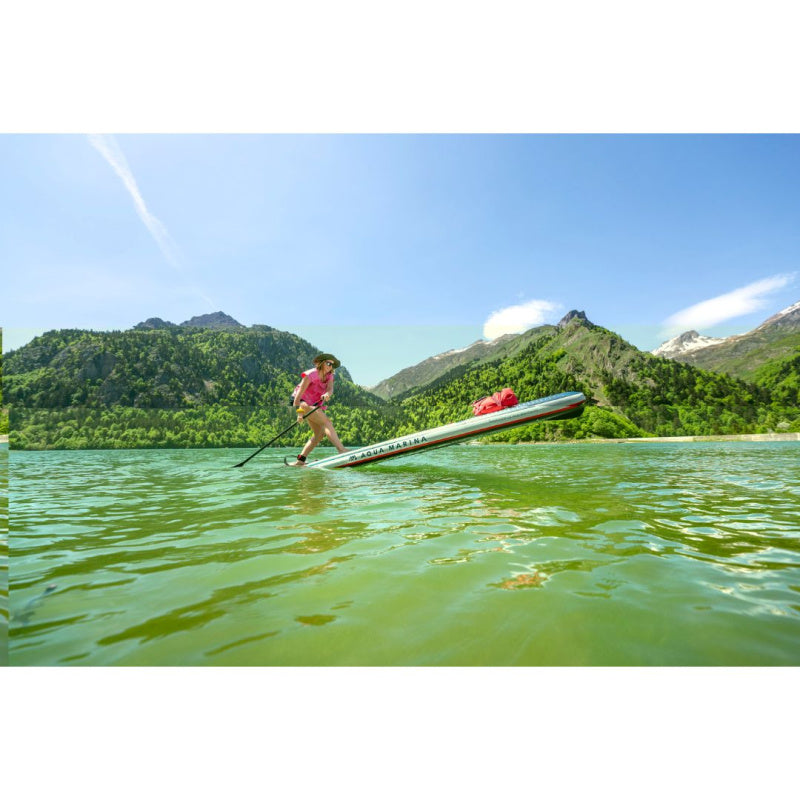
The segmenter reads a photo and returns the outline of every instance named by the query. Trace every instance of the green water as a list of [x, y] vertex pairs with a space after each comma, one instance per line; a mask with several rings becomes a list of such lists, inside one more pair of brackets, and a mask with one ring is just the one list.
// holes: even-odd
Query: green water
[[267, 450], [241, 469], [231, 468], [251, 450], [10, 453], [9, 663], [17, 665], [800, 665], [800, 444], [736, 442], [453, 447], [357, 470], [288, 470], [281, 463], [290, 450]]
[[8, 666], [8, 621], [9, 617], [8, 596], [8, 445], [0, 442], [0, 666]]

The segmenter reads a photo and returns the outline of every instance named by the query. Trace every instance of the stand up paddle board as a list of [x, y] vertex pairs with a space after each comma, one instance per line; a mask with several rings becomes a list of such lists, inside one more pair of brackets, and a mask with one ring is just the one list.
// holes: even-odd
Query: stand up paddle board
[[538, 421], [578, 417], [583, 411], [587, 400], [582, 392], [566, 392], [527, 402], [491, 413], [396, 438], [321, 459], [307, 464], [307, 468], [332, 468], [355, 467], [385, 459], [410, 454], [437, 447], [447, 446], [496, 431]]

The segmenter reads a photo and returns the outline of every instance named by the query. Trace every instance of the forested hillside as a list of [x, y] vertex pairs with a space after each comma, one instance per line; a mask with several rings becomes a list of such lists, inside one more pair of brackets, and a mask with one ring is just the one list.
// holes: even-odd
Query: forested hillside
[[3, 367], [2, 344], [2, 329], [0, 329], [0, 435], [5, 435], [9, 433], [8, 413], [3, 396]]
[[771, 402], [781, 407], [800, 409], [800, 346], [798, 346], [793, 353], [783, 358], [773, 360], [760, 367], [755, 373], [755, 379], [758, 385], [767, 390], [770, 395]]
[[442, 423], [454, 409], [468, 407], [470, 401], [504, 386], [512, 386], [522, 401], [564, 390], [580, 390], [597, 402], [578, 419], [515, 428], [493, 437], [496, 441], [521, 441], [594, 436], [623, 437], [642, 435], [708, 435], [800, 429], [800, 412], [795, 401], [797, 369], [790, 366], [776, 378], [773, 390], [766, 384], [753, 384], [641, 352], [615, 334], [576, 316], [564, 325], [534, 339], [525, 349], [512, 357], [477, 366], [456, 368], [427, 386], [408, 392], [399, 399], [414, 428]]
[[[12, 447], [19, 448], [226, 446], [260, 445], [295, 419], [287, 403], [302, 370], [309, 368], [318, 349], [300, 337], [264, 326], [240, 330], [213, 330], [195, 327], [171, 327], [106, 333], [76, 330], [51, 331], [7, 356], [5, 390], [12, 412]], [[397, 415], [384, 402], [352, 383], [344, 367], [337, 372], [335, 398], [338, 431], [349, 441], [369, 441], [390, 431]], [[306, 427], [281, 442], [299, 442], [308, 433]]]
[[[295, 335], [264, 326], [245, 327], [226, 319], [210, 328], [187, 323], [176, 325], [153, 319], [131, 331], [105, 333], [77, 330], [51, 331], [5, 357], [4, 397], [11, 408], [12, 448], [199, 447], [260, 446], [295, 421], [287, 402], [301, 371], [309, 367], [318, 349]], [[799, 430], [800, 355], [768, 363], [748, 382], [641, 352], [610, 331], [591, 324], [583, 314], [571, 313], [557, 326], [544, 326], [516, 339], [493, 361], [484, 356], [455, 366], [423, 387], [415, 387], [388, 402], [352, 383], [345, 367], [337, 371], [335, 398], [330, 412], [342, 440], [349, 445], [365, 444], [471, 416], [471, 402], [505, 387], [512, 387], [522, 402], [562, 391], [583, 391], [592, 402], [581, 418], [534, 424], [496, 434], [495, 441], [528, 441], [652, 435], [702, 435]], [[299, 445], [308, 435], [307, 427], [297, 428], [281, 439], [280, 444]]]

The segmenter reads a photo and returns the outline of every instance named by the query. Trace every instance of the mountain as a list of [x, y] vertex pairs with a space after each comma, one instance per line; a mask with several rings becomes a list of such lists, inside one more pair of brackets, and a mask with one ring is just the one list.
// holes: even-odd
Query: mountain
[[160, 330], [178, 327], [173, 323], [157, 317], [152, 317], [135, 325], [133, 329], [136, 330]]
[[[300, 337], [262, 325], [245, 328], [226, 316], [211, 315], [212, 319], [194, 318], [196, 324], [176, 326], [154, 324], [125, 331], [102, 332], [81, 330], [49, 331], [4, 357], [4, 400], [11, 407], [12, 447], [250, 446], [265, 443], [293, 418], [287, 403], [302, 371], [310, 366], [319, 349]], [[387, 432], [397, 416], [383, 401], [355, 385], [344, 366], [337, 371], [334, 403], [338, 406], [337, 431], [351, 441], [369, 441]], [[308, 436], [305, 426], [284, 441], [290, 444]], [[197, 327], [197, 320], [223, 327]]]
[[800, 301], [774, 315], [766, 320], [757, 330], [767, 328], [774, 330], [779, 330], [796, 331], [800, 326]]
[[571, 321], [576, 320], [586, 323], [589, 327], [593, 327], [592, 323], [590, 323], [584, 311], [570, 310], [560, 321], [557, 327], [562, 328], [569, 324]]
[[756, 378], [760, 369], [772, 362], [792, 357], [800, 347], [800, 301], [774, 315], [750, 332], [722, 339], [703, 338], [693, 330], [662, 344], [652, 353], [702, 368], [725, 373], [736, 377], [752, 380]]
[[664, 343], [656, 349], [652, 351], [652, 355], [679, 359], [679, 357], [688, 353], [694, 351], [707, 347], [723, 343], [726, 339], [703, 336], [696, 331], [692, 330], [680, 335]]
[[503, 336], [491, 341], [479, 340], [464, 348], [451, 350], [431, 357], [413, 366], [404, 369], [374, 386], [369, 388], [371, 392], [385, 399], [396, 397], [418, 386], [429, 383], [455, 367], [478, 361], [485, 357], [495, 356], [503, 352], [501, 345], [516, 336]]
[[221, 311], [217, 312], [193, 317], [189, 320], [182, 322], [181, 327], [196, 327], [216, 330], [245, 329], [243, 325], [230, 316]]
[[[260, 324], [246, 328], [222, 318], [223, 327], [159, 324], [152, 318], [134, 330], [107, 332], [76, 330], [50, 331], [7, 355], [3, 363], [4, 399], [11, 409], [11, 448], [206, 447], [259, 446], [282, 433], [281, 444], [297, 446], [309, 435], [304, 426], [291, 429], [290, 392], [319, 349], [296, 335]], [[406, 387], [387, 401], [354, 384], [345, 368], [337, 369], [336, 390], [331, 413], [341, 438], [349, 445], [365, 444], [470, 417], [472, 402], [509, 385], [523, 402], [562, 391], [581, 390], [593, 401], [581, 418], [525, 426], [496, 435], [502, 442], [652, 435], [702, 435], [800, 429], [800, 351], [769, 363], [749, 382], [641, 351], [611, 331], [591, 323], [583, 312], [573, 311], [556, 325], [545, 325], [520, 334], [442, 354], [430, 372], [417, 371], [416, 378], [427, 382]], [[771, 319], [761, 337], [793, 330], [791, 313]]]
[[215, 330], [225, 330], [242, 329], [246, 327], [222, 311], [196, 316], [178, 325], [157, 317], [150, 318], [135, 325], [133, 330], [160, 330], [181, 327], [194, 327]]
[[506, 334], [490, 341], [479, 340], [465, 348], [451, 350], [431, 357], [411, 367], [406, 368], [369, 389], [373, 393], [387, 400], [401, 398], [409, 392], [431, 383], [455, 368], [484, 363], [498, 359], [512, 356], [543, 335], [547, 335], [576, 319], [589, 323], [583, 311], [570, 311], [556, 326], [546, 325], [530, 329], [520, 334]]
[[557, 326], [542, 326], [535, 337], [513, 355], [491, 361], [458, 366], [428, 384], [408, 391], [398, 402], [416, 429], [443, 423], [457, 409], [468, 408], [471, 401], [510, 385], [522, 401], [561, 391], [580, 390], [595, 402], [580, 419], [551, 424], [547, 423], [502, 433], [496, 437], [500, 442], [564, 436], [575, 439], [587, 436], [690, 435], [754, 432], [758, 430], [800, 428], [800, 413], [789, 386], [783, 405], [774, 403], [767, 389], [731, 377], [703, 371], [692, 366], [642, 352], [611, 331], [595, 325], [578, 313], [572, 312]]

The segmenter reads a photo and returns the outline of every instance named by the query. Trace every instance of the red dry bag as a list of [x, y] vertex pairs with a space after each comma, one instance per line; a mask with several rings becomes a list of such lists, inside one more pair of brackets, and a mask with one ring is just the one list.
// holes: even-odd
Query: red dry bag
[[474, 415], [479, 415], [496, 412], [504, 408], [511, 407], [518, 404], [518, 399], [515, 395], [512, 389], [507, 387], [492, 395], [473, 402], [472, 406]]

